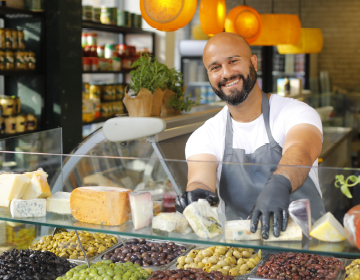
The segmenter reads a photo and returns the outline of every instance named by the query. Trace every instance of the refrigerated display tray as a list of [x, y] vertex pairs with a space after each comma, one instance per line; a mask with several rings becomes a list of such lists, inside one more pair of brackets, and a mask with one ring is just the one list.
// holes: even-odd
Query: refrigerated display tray
[[[247, 279], [250, 280], [261, 280], [268, 279], [273, 280], [270, 278], [263, 278], [256, 275], [257, 269], [254, 268]], [[271, 254], [267, 254], [266, 257], [264, 256], [257, 266], [258, 267], [262, 265], [268, 261], [270, 257], [273, 253], [269, 253]], [[345, 277], [345, 269], [344, 271], [340, 271], [336, 277], [335, 280], [343, 280]], [[341, 258], [336, 258], [338, 259], [342, 262], [344, 266], [345, 266], [348, 260], [349, 259]]]
[[[164, 265], [156, 266], [142, 266], [142, 268], [149, 268], [153, 270], [153, 271], [164, 270], [166, 269], [174, 263], [176, 262], [176, 258], [169, 263]], [[101, 262], [104, 255], [122, 246], [122, 244], [119, 246], [114, 246], [111, 248], [103, 252], [103, 253], [92, 259], [90, 260], [93, 262]], [[185, 254], [194, 247], [196, 247], [194, 245], [182, 243], [174, 242], [177, 245], [186, 247], [186, 250], [180, 255], [178, 256], [182, 256]], [[161, 243], [166, 242], [164, 243], [172, 242], [170, 241], [158, 240], [154, 239], [146, 240], [146, 241], [150, 241], [154, 243]]]
[[[265, 257], [268, 257], [269, 253], [265, 252], [261, 252], [262, 254], [262, 258], [260, 262], [248, 273], [243, 275], [235, 276], [234, 279], [237, 280], [241, 280], [248, 279], [249, 276], [252, 271], [257, 270], [258, 267], [262, 262]], [[211, 246], [198, 246], [194, 248], [191, 249], [199, 250], [208, 248]], [[175, 262], [170, 266], [167, 268], [170, 270], [175, 270], [177, 269], [176, 264], [176, 262]], [[253, 251], [256, 253], [259, 251], [257, 250]]]

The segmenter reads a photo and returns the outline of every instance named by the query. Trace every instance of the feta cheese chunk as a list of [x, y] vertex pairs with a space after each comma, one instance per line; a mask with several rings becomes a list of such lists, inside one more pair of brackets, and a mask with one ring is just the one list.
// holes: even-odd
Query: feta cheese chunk
[[67, 192], [56, 192], [55, 194], [47, 198], [47, 202], [46, 207], [47, 212], [51, 212], [61, 214], [71, 214], [70, 203], [70, 197], [71, 193]]
[[152, 223], [152, 228], [169, 232], [173, 232], [180, 233], [184, 235], [188, 234], [193, 231], [192, 230], [187, 220], [183, 214], [177, 213], [160, 213], [160, 214], [154, 217]]
[[261, 238], [261, 226], [258, 226], [257, 231], [253, 234], [250, 230], [250, 226], [251, 220], [231, 220], [233, 221], [229, 221], [225, 222], [225, 239], [232, 240], [260, 240]]
[[138, 191], [140, 192], [133, 192], [129, 193], [129, 197], [132, 217], [132, 222], [135, 230], [137, 230], [148, 226], [152, 223], [153, 213], [153, 205], [151, 197], [151, 194], [148, 192], [144, 192]]
[[23, 195], [27, 188], [29, 187], [30, 181], [26, 175], [16, 174], [2, 174], [4, 175], [0, 175], [0, 206], [9, 209], [10, 204], [11, 200], [16, 199], [20, 199]]
[[37, 199], [25, 200], [19, 199], [15, 199], [11, 201], [10, 210], [11, 214], [13, 218], [18, 218], [37, 217], [41, 217], [46, 216], [46, 199]]

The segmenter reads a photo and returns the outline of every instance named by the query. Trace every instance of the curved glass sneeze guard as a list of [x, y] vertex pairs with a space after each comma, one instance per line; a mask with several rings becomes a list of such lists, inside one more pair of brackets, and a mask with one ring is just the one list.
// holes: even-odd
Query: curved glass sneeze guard
[[[187, 161], [178, 160], [163, 160], [158, 158], [154, 152], [152, 144], [140, 139], [123, 145], [110, 145], [112, 150], [102, 151], [107, 154], [113, 153], [113, 156], [102, 156], [101, 144], [86, 155], [67, 155], [51, 153], [37, 153], [10, 151], [0, 153], [3, 166], [7, 164], [7, 159], [11, 158], [17, 165], [22, 163], [22, 171], [32, 171], [42, 166], [46, 172], [49, 165], [43, 166], [44, 162], [58, 163], [57, 167], [52, 167], [56, 172], [49, 173], [48, 180], [53, 194], [57, 191], [65, 191], [70, 192], [75, 188], [83, 186], [106, 186], [123, 187], [133, 190], [140, 190], [149, 191], [152, 195], [153, 201], [161, 200], [164, 192], [176, 190], [185, 190], [186, 184]], [[169, 240], [180, 242], [193, 243], [211, 245], [222, 244], [230, 246], [250, 247], [281, 251], [299, 251], [315, 253], [330, 254], [339, 256], [360, 257], [360, 251], [352, 246], [346, 241], [334, 243], [322, 242], [315, 239], [309, 240], [305, 237], [300, 241], [279, 242], [243, 241], [225, 240], [224, 233], [212, 239], [199, 238], [194, 232], [186, 235], [156, 230], [151, 226], [138, 230], [134, 230], [131, 220], [119, 226], [108, 226], [85, 223], [77, 220], [71, 215], [61, 215], [47, 212], [47, 217], [14, 219], [9, 212], [3, 211], [0, 215], [1, 220], [55, 227], [84, 230], [129, 236]], [[346, 178], [351, 175], [360, 175], [360, 169], [336, 168], [327, 168], [312, 168], [313, 174], [318, 174], [325, 210], [332, 212], [341, 223], [344, 215], [352, 205], [358, 204], [359, 185], [350, 189], [354, 195], [353, 201], [346, 197], [334, 185], [336, 175], [342, 175]], [[278, 166], [268, 165], [254, 165], [250, 164], [245, 167], [260, 173], [269, 174], [275, 170]], [[73, 159], [76, 163], [65, 176], [63, 171]], [[242, 165], [233, 163], [221, 163], [225, 165]], [[290, 166], [286, 168], [306, 168]], [[139, 153], [145, 157], [138, 157]], [[21, 171], [14, 168], [13, 171]]]

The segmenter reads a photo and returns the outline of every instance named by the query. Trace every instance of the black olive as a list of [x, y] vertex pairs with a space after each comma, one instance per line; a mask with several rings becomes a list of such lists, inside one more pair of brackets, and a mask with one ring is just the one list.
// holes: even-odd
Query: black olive
[[146, 242], [147, 241], [143, 238], [140, 238], [139, 241], [140, 244], [145, 244]]

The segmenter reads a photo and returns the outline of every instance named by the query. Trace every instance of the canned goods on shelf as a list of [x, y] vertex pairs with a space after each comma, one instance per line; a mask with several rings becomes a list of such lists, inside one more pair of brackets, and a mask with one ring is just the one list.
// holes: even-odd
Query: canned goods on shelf
[[18, 47], [18, 34], [17, 30], [13, 29], [11, 30], [12, 38], [12, 49], [17, 49]]
[[16, 116], [15, 117], [15, 127], [16, 133], [18, 133], [25, 132], [26, 130], [26, 119], [24, 115], [20, 114]]
[[31, 131], [36, 129], [37, 127], [37, 118], [32, 114], [28, 114], [26, 115], [27, 121], [27, 130]]
[[24, 53], [24, 52], [19, 50], [15, 52], [15, 69], [20, 70], [24, 70], [28, 68], [25, 66]]
[[18, 48], [23, 50], [24, 48], [25, 50], [24, 32], [25, 31], [21, 28], [17, 28], [17, 34], [18, 44]]
[[28, 69], [31, 70], [35, 70], [36, 66], [36, 57], [34, 52], [30, 51], [29, 53], [28, 51]]
[[5, 57], [4, 61], [5, 65], [5, 70], [13, 70], [14, 68], [14, 54], [12, 50], [6, 50], [5, 53]]
[[13, 100], [13, 114], [19, 114], [21, 110], [21, 102], [19, 97], [15, 96], [11, 96], [11, 97]]
[[91, 19], [95, 22], [100, 22], [101, 12], [101, 8], [93, 8], [93, 19]]
[[5, 30], [4, 28], [0, 28], [0, 49], [2, 49], [6, 48], [5, 41]]
[[88, 33], [86, 39], [87, 45], [91, 46], [96, 45], [97, 45], [97, 34], [95, 33]]
[[0, 102], [2, 114], [2, 116], [9, 116], [13, 114], [14, 112], [14, 100], [11, 96], [1, 95], [0, 98]]
[[12, 41], [13, 39], [12, 34], [12, 30], [8, 28], [6, 28], [4, 29], [5, 37], [5, 48], [8, 49], [12, 49]]
[[101, 23], [106, 24], [112, 24], [116, 25], [117, 23], [117, 8], [115, 7], [101, 7], [101, 12], [100, 19]]
[[14, 117], [10, 116], [5, 116], [4, 118], [6, 119], [4, 120], [5, 126], [5, 134], [12, 134], [16, 133], [16, 119]]
[[5, 52], [1, 50], [0, 51], [0, 70], [4, 70], [5, 68]]
[[83, 71], [90, 71], [90, 58], [88, 57], [83, 57], [82, 59]]

